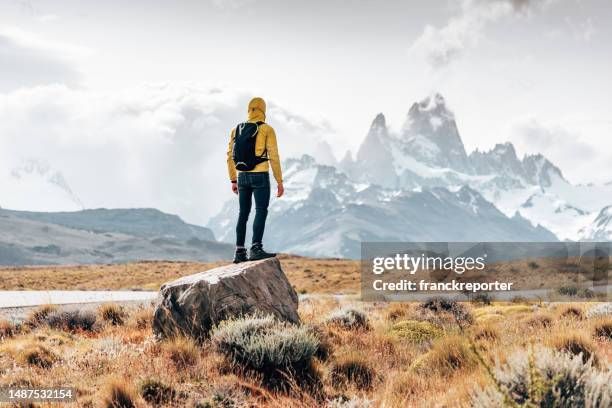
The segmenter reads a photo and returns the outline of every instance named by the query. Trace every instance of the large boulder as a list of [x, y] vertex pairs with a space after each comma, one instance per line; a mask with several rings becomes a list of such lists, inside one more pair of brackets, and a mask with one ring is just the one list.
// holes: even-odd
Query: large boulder
[[153, 332], [160, 337], [171, 337], [177, 334], [189, 335], [199, 340], [207, 337], [211, 328], [223, 320], [233, 317], [256, 313], [271, 314], [284, 321], [299, 323], [298, 308], [298, 297], [281, 268], [279, 260], [274, 258], [264, 260], [227, 265], [165, 283], [160, 289], [153, 320]]

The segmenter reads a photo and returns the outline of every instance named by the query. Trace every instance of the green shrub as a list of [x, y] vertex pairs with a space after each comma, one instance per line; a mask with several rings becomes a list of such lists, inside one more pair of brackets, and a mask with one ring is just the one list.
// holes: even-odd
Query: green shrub
[[498, 364], [493, 370], [493, 375], [496, 385], [477, 389], [472, 395], [471, 406], [478, 408], [506, 406], [555, 407], [579, 407], [600, 408], [609, 407], [612, 403], [612, 372], [609, 368], [604, 371], [599, 371], [593, 367], [590, 361], [585, 362], [577, 356], [572, 356], [566, 353], [555, 352], [548, 349], [538, 348], [531, 354], [523, 351], [510, 356], [504, 365]]
[[442, 336], [444, 332], [437, 326], [429, 322], [424, 321], [406, 320], [394, 324], [391, 329], [391, 333], [399, 338], [404, 339], [412, 343], [421, 343], [433, 340]]
[[341, 308], [331, 313], [326, 319], [326, 323], [340, 326], [349, 329], [369, 329], [369, 320], [366, 314], [362, 311], [352, 308]]
[[213, 344], [218, 351], [236, 365], [249, 370], [253, 370], [263, 375], [265, 381], [270, 385], [282, 385], [285, 375], [282, 373], [288, 373], [308, 376], [312, 374], [312, 358], [316, 353], [319, 346], [319, 341], [312, 329], [306, 326], [299, 326], [277, 321], [271, 316], [253, 316], [243, 318], [226, 320], [213, 330], [211, 338]]

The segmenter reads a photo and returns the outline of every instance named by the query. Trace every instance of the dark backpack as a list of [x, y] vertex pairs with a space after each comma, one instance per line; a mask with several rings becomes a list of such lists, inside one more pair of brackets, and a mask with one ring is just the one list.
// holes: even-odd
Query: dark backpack
[[267, 153], [265, 149], [261, 156], [257, 156], [255, 150], [256, 140], [259, 126], [265, 123], [263, 122], [252, 123], [250, 122], [245, 122], [239, 124], [236, 128], [234, 134], [233, 159], [236, 169], [240, 171], [251, 171], [259, 164], [268, 160]]

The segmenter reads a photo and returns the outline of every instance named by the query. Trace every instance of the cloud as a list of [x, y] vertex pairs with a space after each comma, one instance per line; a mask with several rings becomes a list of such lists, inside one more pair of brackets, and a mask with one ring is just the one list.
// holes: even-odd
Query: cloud
[[0, 93], [30, 86], [55, 83], [61, 83], [73, 86], [79, 82], [80, 74], [76, 66], [76, 59], [89, 55], [90, 51], [86, 48], [47, 40], [22, 30], [11, 27], [0, 27], [0, 73]]
[[422, 56], [432, 68], [439, 68], [447, 66], [467, 49], [476, 46], [481, 39], [487, 27], [498, 20], [514, 16], [527, 16], [533, 11], [546, 5], [553, 0], [462, 0], [458, 16], [451, 17], [445, 26], [439, 28], [431, 25], [426, 25], [422, 33], [415, 41], [409, 49], [412, 54]]
[[565, 175], [575, 182], [606, 182], [611, 181], [608, 176], [601, 178], [602, 173], [598, 169], [607, 168], [612, 159], [609, 149], [601, 149], [600, 145], [605, 145], [606, 139], [612, 129], [612, 123], [597, 121], [580, 121], [574, 124], [548, 123], [532, 118], [527, 118], [518, 121], [513, 125], [512, 134], [512, 140], [520, 151], [532, 154], [544, 152], [549, 159], [563, 170]]
[[213, 5], [218, 8], [223, 9], [237, 9], [245, 6], [249, 4], [254, 2], [256, 0], [213, 0]]
[[593, 23], [592, 18], [588, 18], [583, 21], [576, 22], [571, 17], [567, 17], [565, 20], [569, 28], [572, 35], [575, 39], [580, 41], [589, 42], [595, 34], [596, 30]]
[[[230, 129], [245, 118], [247, 104], [252, 95], [247, 92], [224, 87], [215, 87], [194, 83], [138, 85], [120, 92], [98, 92], [57, 85], [23, 89], [0, 96], [0, 173], [6, 174], [26, 160], [42, 160], [62, 174], [70, 188], [86, 207], [153, 207], [179, 215], [189, 221], [203, 224], [220, 209], [223, 202], [232, 197], [225, 160]], [[315, 151], [316, 145], [328, 136], [329, 128], [289, 112], [269, 101], [268, 122], [276, 128], [282, 159]], [[10, 194], [5, 185], [0, 185], [0, 207], [4, 196]], [[33, 200], [41, 200], [34, 190], [31, 195]]]

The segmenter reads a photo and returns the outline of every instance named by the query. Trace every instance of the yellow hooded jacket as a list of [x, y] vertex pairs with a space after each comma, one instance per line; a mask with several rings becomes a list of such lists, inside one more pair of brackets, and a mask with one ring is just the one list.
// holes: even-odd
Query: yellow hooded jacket
[[[268, 172], [270, 166], [272, 167], [273, 175], [278, 184], [282, 183], [282, 174], [275, 131], [270, 125], [264, 123], [260, 126], [256, 137], [255, 152], [258, 156], [266, 152], [268, 160], [257, 165], [254, 169], [248, 172]], [[266, 106], [265, 101], [261, 98], [256, 97], [249, 102], [248, 109], [248, 122], [256, 123], [265, 121]], [[230, 180], [233, 182], [237, 180], [237, 172], [233, 158], [233, 149], [235, 133], [235, 127], [231, 132], [227, 153], [227, 164]]]

